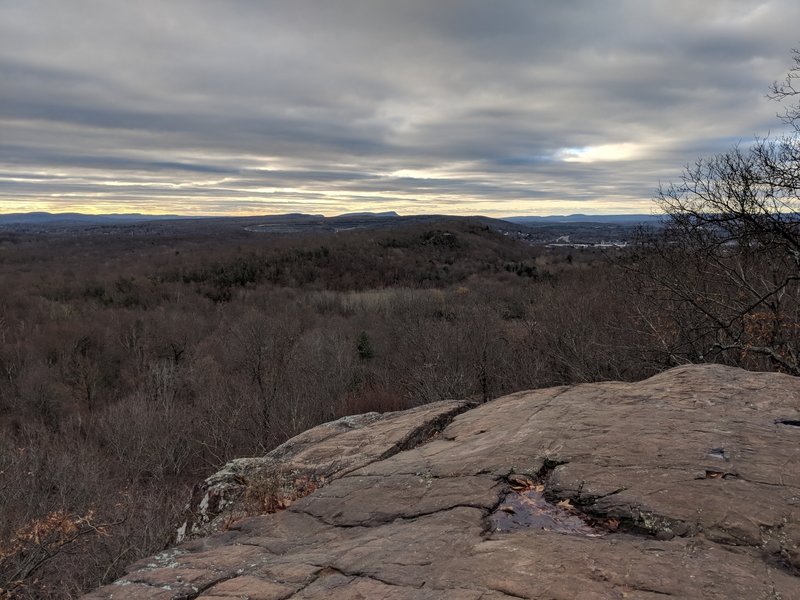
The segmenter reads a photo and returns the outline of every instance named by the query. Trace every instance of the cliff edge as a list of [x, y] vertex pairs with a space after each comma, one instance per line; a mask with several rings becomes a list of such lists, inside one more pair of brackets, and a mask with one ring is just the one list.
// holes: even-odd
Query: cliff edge
[[121, 600], [130, 598], [371, 599], [647, 599], [674, 598], [791, 600], [800, 598], [800, 378], [706, 365], [680, 367], [638, 383], [597, 383], [516, 393], [479, 406], [449, 401], [389, 415], [362, 415], [314, 428], [263, 457], [232, 462], [198, 488], [182, 531], [187, 541], [166, 552], [131, 566], [126, 577], [85, 597]]

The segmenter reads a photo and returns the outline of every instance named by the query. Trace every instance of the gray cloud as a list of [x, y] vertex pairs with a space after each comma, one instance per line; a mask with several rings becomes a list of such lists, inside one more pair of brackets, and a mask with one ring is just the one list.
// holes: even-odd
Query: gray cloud
[[294, 2], [210, 1], [139, 2], [15, 0], [0, 4], [0, 210], [78, 210], [218, 213], [326, 212], [393, 208], [405, 213], [434, 211], [493, 214], [648, 211], [654, 186], [677, 176], [685, 163], [772, 130], [778, 132], [777, 107], [763, 98], [769, 84], [787, 71], [800, 17], [800, 5], [791, 1], [660, 1], [560, 2], [443, 0]]

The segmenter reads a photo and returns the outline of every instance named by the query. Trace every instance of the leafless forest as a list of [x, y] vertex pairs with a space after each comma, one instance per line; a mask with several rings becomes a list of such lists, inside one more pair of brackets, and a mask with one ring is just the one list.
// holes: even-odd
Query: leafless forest
[[[756, 368], [788, 369], [752, 347], [763, 342], [776, 317], [751, 309], [740, 316], [745, 346], [716, 347], [720, 329], [668, 282], [688, 265], [679, 260], [687, 246], [642, 242], [627, 250], [547, 249], [512, 239], [475, 220], [444, 220], [375, 231], [283, 235], [191, 229], [168, 235], [145, 231], [32, 234], [7, 230], [0, 237], [0, 583], [9, 597], [69, 597], [120, 576], [126, 564], [168, 546], [191, 486], [233, 457], [261, 454], [308, 427], [349, 414], [402, 409], [445, 398], [489, 399], [515, 390], [609, 379], [636, 380], [681, 362], [715, 360]], [[697, 272], [714, 294], [730, 295], [739, 283]], [[762, 273], [764, 263], [752, 262], [746, 268]], [[695, 281], [683, 271], [677, 281]], [[710, 260], [696, 263], [707, 271]]]

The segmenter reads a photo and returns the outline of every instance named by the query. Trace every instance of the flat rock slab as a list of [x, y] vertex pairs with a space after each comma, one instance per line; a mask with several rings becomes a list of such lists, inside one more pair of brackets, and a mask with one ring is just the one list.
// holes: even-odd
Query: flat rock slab
[[369, 413], [342, 418], [313, 428], [293, 438], [262, 457], [235, 459], [194, 489], [186, 514], [186, 520], [179, 530], [179, 540], [210, 534], [226, 527], [232, 521], [256, 512], [271, 512], [284, 508], [293, 501], [357, 469], [423, 443], [446, 427], [455, 416], [475, 405], [466, 401], [442, 401], [403, 411], [383, 414]]
[[[225, 530], [187, 541], [167, 552], [131, 566], [128, 576], [91, 594], [86, 598], [417, 599], [656, 599], [665, 598], [789, 600], [800, 598], [800, 379], [778, 374], [755, 373], [714, 365], [680, 367], [639, 383], [599, 383], [518, 393], [478, 406], [448, 402], [385, 416], [371, 415], [309, 431], [269, 456], [227, 468], [204, 484], [199, 502], [222, 483], [240, 486], [231, 503], [248, 494], [245, 474], [297, 471], [318, 478], [276, 513], [227, 520]], [[220, 521], [207, 510], [206, 526]]]

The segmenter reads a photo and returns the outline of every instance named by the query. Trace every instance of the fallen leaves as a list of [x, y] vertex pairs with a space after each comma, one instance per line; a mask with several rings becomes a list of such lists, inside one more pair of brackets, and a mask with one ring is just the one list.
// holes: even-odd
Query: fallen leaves
[[[118, 523], [98, 523], [92, 510], [83, 515], [74, 514], [61, 510], [52, 512], [38, 519], [33, 520], [15, 531], [12, 539], [4, 542], [0, 539], [0, 581], [4, 581], [4, 586], [0, 591], [0, 598], [23, 597], [22, 591], [40, 587], [40, 582], [35, 575], [42, 567], [60, 554], [68, 552], [77, 544], [79, 539], [88, 536], [107, 536], [110, 528]], [[50, 597], [48, 593], [37, 597]]]
[[511, 473], [513, 474], [508, 475], [507, 479], [511, 486], [512, 490], [519, 492], [530, 489], [534, 486], [534, 482], [531, 478], [524, 475]]
[[574, 506], [573, 505], [569, 499], [563, 499], [555, 505], [562, 509], [569, 511], [573, 511], [574, 510]]
[[525, 492], [532, 491], [536, 493], [544, 493], [545, 485], [540, 483], [536, 483], [531, 477], [524, 475], [513, 473], [507, 476], [507, 480], [511, 485], [511, 490], [520, 494]]
[[545, 484], [535, 483], [532, 479], [521, 476], [508, 477], [512, 490], [507, 495], [492, 516], [493, 531], [508, 532], [523, 528], [529, 528], [590, 537], [601, 536], [577, 509], [568, 498], [555, 503], [549, 502], [544, 496]]

